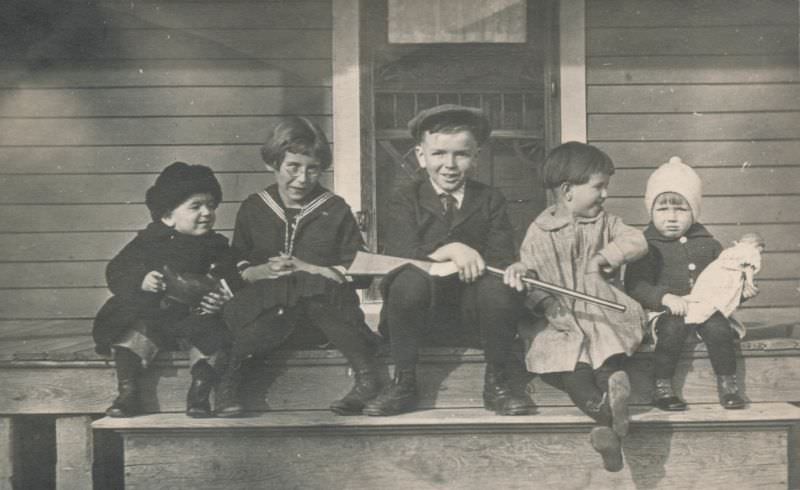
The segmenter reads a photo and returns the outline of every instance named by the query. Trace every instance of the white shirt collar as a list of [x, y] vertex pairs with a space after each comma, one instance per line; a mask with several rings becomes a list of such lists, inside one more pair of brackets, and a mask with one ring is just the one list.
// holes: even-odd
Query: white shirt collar
[[452, 192], [448, 192], [441, 189], [431, 178], [430, 181], [435, 192], [438, 196], [442, 194], [449, 194], [453, 196], [456, 200], [457, 204], [457, 208], [460, 209], [464, 198], [466, 182], [458, 189]]

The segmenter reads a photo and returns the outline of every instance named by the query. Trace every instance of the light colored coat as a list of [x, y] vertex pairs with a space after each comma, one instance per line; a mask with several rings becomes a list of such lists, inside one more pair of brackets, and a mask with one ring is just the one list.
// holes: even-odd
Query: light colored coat
[[[534, 325], [530, 334], [530, 346], [526, 360], [528, 371], [540, 373], [573, 371], [579, 361], [589, 363], [596, 370], [610, 356], [622, 353], [631, 356], [642, 341], [646, 317], [644, 311], [638, 303], [605, 280], [597, 273], [586, 274], [586, 267], [590, 259], [598, 253], [604, 256], [615, 269], [646, 254], [647, 243], [642, 232], [624, 224], [620, 218], [603, 212], [594, 218], [573, 220], [554, 216], [555, 206], [543, 211], [529, 227], [520, 252], [522, 264], [537, 274], [538, 279], [626, 305], [627, 310], [623, 313], [561, 296], [557, 297], [566, 314], [542, 319]], [[528, 306], [536, 311], [536, 306], [550, 294], [540, 290], [532, 290], [528, 295]]]

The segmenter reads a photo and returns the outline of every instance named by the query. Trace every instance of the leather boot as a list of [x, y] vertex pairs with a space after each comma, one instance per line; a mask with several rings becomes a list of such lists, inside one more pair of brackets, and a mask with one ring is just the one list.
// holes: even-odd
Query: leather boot
[[744, 399], [740, 395], [736, 375], [723, 375], [717, 376], [720, 404], [726, 409], [741, 409], [745, 407], [746, 403]]
[[687, 403], [677, 396], [674, 392], [671, 379], [667, 378], [657, 378], [655, 381], [654, 396], [653, 405], [658, 408], [665, 411], [685, 411], [687, 408]]
[[187, 396], [187, 406], [186, 413], [189, 417], [198, 418], [208, 418], [213, 416], [211, 409], [209, 398], [210, 393], [217, 379], [216, 371], [204, 360], [200, 360], [191, 368], [192, 380]]
[[605, 469], [610, 472], [617, 472], [622, 470], [624, 466], [620, 437], [610, 427], [603, 426], [593, 428], [590, 434], [590, 441], [593, 448], [601, 455]]
[[509, 382], [508, 375], [504, 366], [497, 363], [489, 363], [486, 365], [483, 396], [484, 405], [487, 410], [493, 411], [499, 415], [526, 415], [531, 413], [535, 410], [535, 406], [528, 394], [521, 389], [515, 389]]
[[330, 410], [339, 415], [357, 415], [361, 414], [367, 402], [378, 396], [380, 389], [380, 382], [375, 368], [370, 369], [358, 370], [354, 372], [355, 381], [354, 385], [351, 389], [342, 399], [334, 401], [330, 406]]
[[364, 414], [372, 416], [386, 416], [398, 414], [410, 411], [417, 407], [418, 397], [416, 383], [416, 368], [397, 370], [392, 384], [383, 389], [378, 396], [367, 402], [363, 410]]
[[240, 400], [239, 393], [239, 389], [242, 378], [242, 360], [227, 351], [218, 352], [217, 363], [217, 370], [221, 373], [220, 378], [215, 391], [215, 416], [228, 418], [241, 416], [244, 412], [244, 408]]
[[130, 350], [123, 348], [115, 348], [114, 353], [114, 357], [118, 386], [118, 395], [110, 407], [106, 411], [106, 415], [110, 417], [130, 417], [141, 413], [142, 411], [138, 393], [138, 385], [137, 381], [138, 375], [141, 369], [141, 358]]

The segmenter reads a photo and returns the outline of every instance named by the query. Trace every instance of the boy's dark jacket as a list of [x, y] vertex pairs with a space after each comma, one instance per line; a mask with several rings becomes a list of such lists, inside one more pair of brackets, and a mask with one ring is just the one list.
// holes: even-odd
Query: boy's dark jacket
[[[385, 254], [416, 259], [429, 260], [428, 255], [447, 243], [460, 242], [476, 250], [488, 265], [504, 268], [516, 260], [516, 252], [513, 237], [513, 229], [508, 216], [506, 202], [501, 192], [485, 184], [469, 179], [465, 182], [465, 195], [461, 206], [456, 212], [452, 223], [449, 227], [444, 215], [444, 208], [427, 175], [399, 189], [390, 201], [385, 246]], [[387, 275], [381, 283], [381, 292], [386, 303], [392, 281], [400, 271], [405, 270], [404, 266]], [[386, 335], [389, 320], [386, 309], [381, 310], [380, 329]], [[431, 316], [440, 304], [435, 293], [431, 300], [431, 310], [427, 313]], [[477, 312], [464, 311], [469, 318]]]
[[684, 235], [686, 240], [667, 238], [660, 234], [651, 223], [644, 232], [649, 248], [647, 255], [626, 267], [624, 283], [628, 294], [648, 310], [655, 311], [663, 310], [662, 299], [666, 293], [682, 296], [689, 294], [693, 284], [704, 269], [719, 256], [723, 247], [708, 231], [702, 224], [696, 223], [691, 226]]
[[166, 264], [175, 272], [207, 273], [212, 264], [217, 264], [215, 274], [225, 279], [231, 288], [238, 289], [240, 281], [226, 237], [213, 231], [201, 236], [193, 236], [181, 234], [160, 222], [152, 222], [119, 252], [107, 266], [106, 275], [108, 286], [113, 295], [101, 308], [94, 322], [93, 335], [98, 353], [108, 354], [112, 343], [138, 320], [153, 322], [174, 320], [190, 314], [186, 305], [173, 304], [166, 310], [161, 308], [163, 293], [149, 293], [141, 290], [141, 284], [146, 274], [154, 270], [162, 272]]

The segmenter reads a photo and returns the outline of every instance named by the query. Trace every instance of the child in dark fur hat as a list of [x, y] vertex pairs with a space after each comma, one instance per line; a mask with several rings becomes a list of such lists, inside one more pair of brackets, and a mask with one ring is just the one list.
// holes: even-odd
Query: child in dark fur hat
[[220, 314], [221, 308], [230, 298], [230, 290], [218, 289], [205, 294], [199, 305], [182, 304], [167, 297], [165, 267], [177, 274], [207, 274], [213, 267], [215, 276], [225, 280], [227, 285], [235, 288], [240, 280], [226, 238], [213, 231], [217, 207], [222, 197], [221, 188], [211, 169], [204, 166], [175, 162], [164, 169], [146, 195], [146, 203], [153, 221], [119, 252], [108, 265], [106, 272], [108, 286], [113, 295], [100, 310], [95, 320], [93, 332], [97, 351], [102, 354], [113, 353], [117, 374], [119, 395], [106, 413], [113, 417], [128, 417], [142, 412], [137, 381], [141, 370], [149, 365], [159, 350], [176, 350], [179, 340], [186, 340], [190, 346], [192, 382], [187, 398], [187, 415], [195, 417], [210, 416], [209, 394], [217, 377], [214, 368], [218, 352], [230, 341]]

